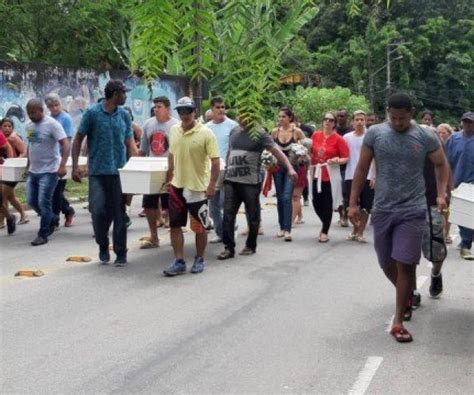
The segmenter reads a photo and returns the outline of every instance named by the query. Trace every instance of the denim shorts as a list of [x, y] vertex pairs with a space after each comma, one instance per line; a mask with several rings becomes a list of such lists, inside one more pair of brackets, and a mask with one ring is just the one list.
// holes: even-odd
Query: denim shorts
[[426, 225], [426, 210], [419, 210], [403, 212], [382, 212], [377, 210], [373, 212], [372, 217], [374, 236], [374, 245], [380, 266], [384, 268], [395, 262], [406, 264], [418, 264], [421, 257], [422, 240]]

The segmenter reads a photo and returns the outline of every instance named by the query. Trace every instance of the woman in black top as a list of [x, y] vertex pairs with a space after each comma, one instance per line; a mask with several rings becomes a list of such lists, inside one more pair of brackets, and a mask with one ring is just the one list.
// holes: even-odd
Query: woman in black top
[[[275, 184], [277, 199], [278, 216], [280, 229], [276, 237], [283, 237], [285, 241], [292, 241], [291, 235], [292, 215], [292, 198], [294, 187], [294, 183], [288, 178], [287, 169], [279, 163], [279, 170], [273, 174]], [[287, 107], [282, 107], [278, 115], [278, 127], [273, 129], [272, 136], [276, 143], [288, 157], [291, 144], [300, 143], [304, 138], [303, 132], [297, 127], [293, 123], [295, 119], [293, 112]]]

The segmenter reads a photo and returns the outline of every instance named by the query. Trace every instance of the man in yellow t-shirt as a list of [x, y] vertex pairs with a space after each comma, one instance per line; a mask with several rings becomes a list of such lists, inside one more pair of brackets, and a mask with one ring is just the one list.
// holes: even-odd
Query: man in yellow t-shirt
[[220, 168], [219, 150], [214, 133], [209, 129], [196, 120], [196, 107], [194, 101], [187, 96], [179, 99], [175, 108], [182, 122], [172, 127], [169, 137], [170, 144], [168, 162], [169, 202], [169, 213], [171, 241], [176, 259], [163, 273], [167, 276], [173, 276], [186, 273], [186, 265], [183, 254], [184, 240], [181, 228], [187, 224], [188, 212], [191, 216], [191, 229], [196, 233], [196, 256], [190, 273], [200, 273], [204, 270], [205, 264], [203, 256], [207, 244], [208, 208], [208, 199], [214, 195]]

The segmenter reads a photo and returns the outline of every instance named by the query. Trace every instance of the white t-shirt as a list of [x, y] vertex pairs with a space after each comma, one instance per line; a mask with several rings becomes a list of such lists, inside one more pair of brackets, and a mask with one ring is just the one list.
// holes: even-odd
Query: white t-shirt
[[36, 174], [49, 173], [57, 173], [61, 159], [58, 141], [67, 138], [65, 131], [59, 122], [49, 116], [45, 115], [43, 119], [39, 122], [28, 122], [25, 127], [26, 134], [28, 141], [28, 153], [30, 165], [29, 171]]
[[[343, 137], [347, 144], [349, 148], [349, 159], [346, 166], [345, 175], [345, 180], [353, 180], [355, 171], [359, 160], [365, 134], [365, 130], [362, 135], [356, 135], [352, 132], [345, 134]], [[373, 164], [372, 164], [369, 171], [367, 178], [368, 180], [372, 180], [374, 177]]]

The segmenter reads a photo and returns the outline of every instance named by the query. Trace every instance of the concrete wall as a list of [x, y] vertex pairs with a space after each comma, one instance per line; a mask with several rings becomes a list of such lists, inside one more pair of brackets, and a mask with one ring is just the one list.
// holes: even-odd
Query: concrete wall
[[132, 76], [126, 71], [113, 71], [102, 73], [88, 69], [76, 69], [43, 65], [8, 63], [0, 61], [0, 118], [8, 116], [13, 118], [17, 132], [24, 136], [24, 126], [28, 119], [26, 112], [26, 104], [28, 100], [35, 97], [44, 98], [48, 93], [55, 92], [61, 97], [64, 109], [72, 116], [76, 129], [85, 110], [103, 96], [103, 92], [105, 85], [110, 78], [117, 78], [123, 80], [128, 87], [132, 89], [127, 95], [128, 96], [126, 105], [131, 108], [134, 116], [134, 121], [140, 125], [150, 117], [150, 112], [153, 105], [151, 98], [158, 96], [166, 96], [171, 100], [172, 109], [178, 98], [189, 94], [189, 83], [184, 77], [163, 76], [149, 86], [144, 83], [143, 79]]

